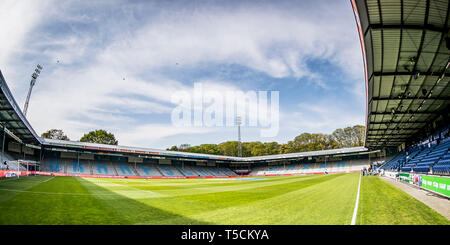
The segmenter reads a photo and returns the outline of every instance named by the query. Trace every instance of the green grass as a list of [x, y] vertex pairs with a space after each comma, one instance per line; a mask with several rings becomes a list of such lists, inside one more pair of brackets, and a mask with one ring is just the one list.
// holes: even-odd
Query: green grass
[[450, 221], [429, 207], [408, 194], [402, 191], [396, 187], [377, 177], [370, 176], [362, 178], [360, 200], [360, 204], [358, 209], [357, 224], [394, 225], [449, 225]]
[[[289, 224], [350, 224], [355, 203], [359, 177], [358, 173], [348, 174], [268, 177], [258, 180], [176, 179], [108, 179], [38, 176], [0, 181], [0, 224], [149, 224], [154, 225], [175, 224], [179, 225], [194, 224], [268, 225]], [[390, 205], [397, 207], [411, 203], [422, 216], [413, 215], [401, 221], [408, 224], [423, 223], [444, 223], [448, 221], [422, 204], [414, 199], [397, 199], [397, 195], [408, 195], [384, 182], [376, 183], [377, 178], [363, 178], [363, 183], [358, 220], [360, 224], [383, 223], [383, 219], [390, 219], [391, 212], [388, 206], [373, 210], [371, 193], [375, 191], [384, 193], [377, 198], [378, 202], [385, 203], [383, 199], [393, 199]], [[409, 209], [402, 208], [401, 213], [406, 216]], [[364, 185], [381, 186], [378, 190]], [[380, 210], [382, 215], [374, 210]]]

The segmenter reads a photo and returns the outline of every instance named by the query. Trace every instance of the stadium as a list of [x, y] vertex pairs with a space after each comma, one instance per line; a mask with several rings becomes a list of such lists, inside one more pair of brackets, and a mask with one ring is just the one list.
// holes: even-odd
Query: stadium
[[4, 77], [0, 71], [0, 122], [2, 126], [0, 180], [0, 224], [7, 225], [255, 225], [450, 225], [450, 122], [450, 89], [449, 85], [450, 45], [449, 27], [450, 1], [426, 1], [404, 0], [394, 1], [352, 0], [351, 3], [360, 40], [365, 74], [366, 116], [365, 146], [254, 157], [237, 157], [184, 152], [127, 146], [101, 144], [50, 139], [39, 137], [15, 100]]

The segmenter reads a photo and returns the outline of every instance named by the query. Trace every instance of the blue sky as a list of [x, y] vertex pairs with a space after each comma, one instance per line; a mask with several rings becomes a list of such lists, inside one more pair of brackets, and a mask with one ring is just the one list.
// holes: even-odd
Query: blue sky
[[0, 2], [0, 27], [5, 35], [1, 40], [0, 67], [19, 105], [23, 106], [29, 84], [30, 76], [38, 63], [45, 67], [33, 91], [28, 112], [28, 119], [38, 134], [52, 128], [62, 129], [73, 140], [77, 140], [88, 131], [101, 128], [113, 132], [121, 145], [164, 148], [185, 143], [191, 144], [214, 143], [237, 139], [236, 129], [228, 127], [174, 127], [170, 120], [171, 112], [177, 106], [170, 99], [172, 94], [178, 91], [192, 91], [194, 83], [202, 83], [204, 87], [219, 91], [279, 91], [280, 129], [275, 137], [260, 137], [259, 127], [243, 127], [242, 141], [276, 141], [283, 143], [304, 132], [332, 133], [333, 129], [365, 123], [364, 77], [360, 43], [350, 1], [118, 1], [114, 0], [100, 1], [7, 1]]

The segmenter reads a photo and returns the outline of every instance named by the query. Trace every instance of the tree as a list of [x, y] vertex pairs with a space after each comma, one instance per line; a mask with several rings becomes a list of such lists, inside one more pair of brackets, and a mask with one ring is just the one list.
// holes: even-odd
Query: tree
[[268, 142], [264, 143], [266, 154], [267, 155], [271, 155], [280, 154], [281, 146], [276, 142]]
[[259, 142], [250, 142], [247, 144], [246, 145], [248, 149], [249, 155], [252, 156], [260, 156], [267, 155], [266, 147], [265, 147], [263, 143], [258, 141]]
[[338, 143], [339, 147], [348, 147], [363, 146], [364, 144], [365, 131], [365, 127], [361, 125], [356, 125], [352, 127], [347, 127], [343, 129], [337, 129], [332, 133], [331, 137]]
[[228, 142], [224, 142], [220, 144], [219, 143], [219, 148], [220, 148], [223, 155], [230, 156], [238, 156], [238, 141], [226, 141]]
[[111, 133], [109, 133], [105, 130], [100, 129], [100, 130], [91, 131], [88, 133], [83, 135], [80, 140], [82, 142], [87, 142], [105, 144], [114, 145], [118, 145], [118, 141], [116, 140], [114, 135]]
[[65, 140], [70, 140], [64, 133], [61, 129], [51, 129], [41, 134], [41, 137], [50, 139]]
[[171, 151], [181, 151], [184, 149], [180, 149], [176, 146], [172, 146], [171, 148], [167, 148], [166, 150]]
[[210, 154], [216, 155], [220, 155], [221, 153], [221, 151], [218, 145], [214, 144], [203, 144], [199, 146], [199, 153]]
[[353, 126], [353, 130], [355, 133], [354, 137], [355, 141], [355, 146], [364, 146], [365, 138], [365, 126], [359, 125], [355, 125], [357, 126]]
[[292, 150], [289, 152], [295, 152], [314, 151], [330, 149], [336, 149], [338, 144], [334, 141], [330, 135], [318, 133], [312, 133], [314, 134], [306, 133], [302, 133], [302, 134], [294, 138], [294, 140], [288, 142], [289, 148]]
[[292, 143], [291, 143], [292, 141], [287, 142], [289, 143], [283, 144], [280, 146], [279, 154], [293, 153], [291, 152], [293, 152], [292, 147]]
[[180, 150], [182, 150], [190, 148], [192, 146], [189, 144], [181, 144], [179, 147]]

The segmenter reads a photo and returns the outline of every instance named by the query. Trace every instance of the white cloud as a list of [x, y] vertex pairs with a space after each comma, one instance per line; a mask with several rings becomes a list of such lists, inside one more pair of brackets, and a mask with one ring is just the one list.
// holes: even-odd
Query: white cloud
[[[97, 66], [76, 72], [71, 72], [63, 69], [57, 70], [35, 89], [33, 96], [33, 102], [30, 106], [29, 117], [37, 132], [42, 132], [48, 129], [50, 125], [57, 128], [64, 127], [68, 134], [74, 138], [80, 137], [82, 133], [93, 128], [104, 127], [113, 127], [118, 130], [126, 128], [137, 122], [131, 115], [140, 114], [168, 113], [172, 109], [166, 104], [169, 100], [166, 90], [171, 86], [155, 81], [143, 81], [130, 75], [124, 80], [117, 72]], [[184, 88], [182, 84], [175, 82], [168, 81], [174, 89]], [[76, 127], [66, 127], [69, 125], [79, 125]], [[80, 120], [84, 124], [77, 124]]]
[[336, 129], [357, 125], [364, 125], [365, 116], [364, 111], [355, 110], [354, 107], [346, 105], [342, 101], [338, 101], [334, 99], [324, 99], [322, 100], [318, 100], [312, 103], [310, 102], [305, 102], [299, 103], [293, 112], [287, 113], [285, 112], [280, 115], [281, 128], [285, 128], [287, 130], [293, 130], [299, 133], [306, 132], [313, 132], [330, 133]]
[[179, 136], [179, 141], [173, 144], [176, 145], [180, 144], [183, 140], [181, 135], [186, 134], [193, 135], [191, 134], [197, 135], [206, 134], [217, 131], [219, 130], [216, 128], [184, 127], [174, 127], [169, 124], [145, 124], [134, 127], [122, 128], [120, 135], [119, 142], [121, 145], [125, 145], [143, 147], [154, 147], [165, 148], [160, 144], [160, 140], [170, 136]]
[[[139, 139], [146, 138], [148, 143], [157, 141], [161, 137], [170, 136], [177, 132], [196, 134], [220, 129], [216, 128], [202, 129], [191, 127], [175, 128], [170, 121], [164, 124], [158, 124], [156, 129], [151, 129], [148, 122], [135, 119], [133, 115], [142, 114], [152, 117], [158, 117], [164, 114], [170, 114], [175, 105], [170, 102], [171, 94], [177, 91], [185, 91], [195, 98], [192, 86], [185, 85], [179, 82], [162, 77], [145, 80], [132, 76], [127, 76], [125, 81], [117, 72], [106, 67], [96, 66], [72, 73], [67, 77], [68, 72], [62, 68], [57, 70], [46, 78], [45, 83], [41, 83], [35, 90], [33, 96], [33, 102], [30, 106], [28, 117], [37, 132], [41, 133], [50, 128], [63, 128], [70, 139], [78, 139], [86, 132], [93, 129], [102, 128], [115, 132], [117, 137], [125, 142], [135, 142], [134, 135], [139, 135]], [[205, 80], [198, 81], [204, 86], [204, 93], [211, 91], [216, 91], [220, 93], [227, 91], [237, 92], [238, 91], [245, 92], [233, 85], [223, 81]]]
[[284, 77], [291, 76], [300, 78], [306, 76], [313, 76], [313, 72], [307, 67], [307, 61], [313, 59], [332, 60], [344, 70], [353, 75], [360, 64], [348, 60], [348, 56], [355, 57], [361, 54], [360, 49], [354, 45], [357, 37], [354, 29], [347, 30], [341, 27], [348, 23], [338, 19], [333, 20], [321, 18], [328, 13], [336, 10], [327, 8], [319, 10], [326, 11], [317, 17], [312, 14], [307, 14], [305, 9], [299, 12], [283, 11], [279, 9], [274, 9], [269, 7], [265, 8], [256, 7], [250, 8], [238, 8], [234, 11], [202, 9], [188, 14], [176, 11], [170, 16], [155, 17], [149, 24], [145, 25], [129, 37], [129, 32], [119, 40], [111, 44], [100, 56], [101, 61], [115, 67], [124, 67], [129, 70], [140, 71], [144, 69], [155, 69], [174, 66], [177, 62], [183, 67], [189, 67], [212, 62], [217, 63], [239, 64], [268, 74], [274, 77]]
[[[5, 77], [10, 77], [15, 79], [20, 76], [20, 72], [13, 66], [12, 61], [17, 55], [21, 54], [26, 41], [33, 32], [33, 28], [39, 24], [39, 20], [45, 15], [44, 9], [49, 6], [50, 1], [46, 0], [39, 1], [31, 0], [15, 1], [17, 0], [2, 0], [0, 3], [0, 28], [2, 35], [0, 39], [0, 45], [1, 49], [0, 56], [0, 68]], [[14, 87], [15, 83], [9, 85]]]

